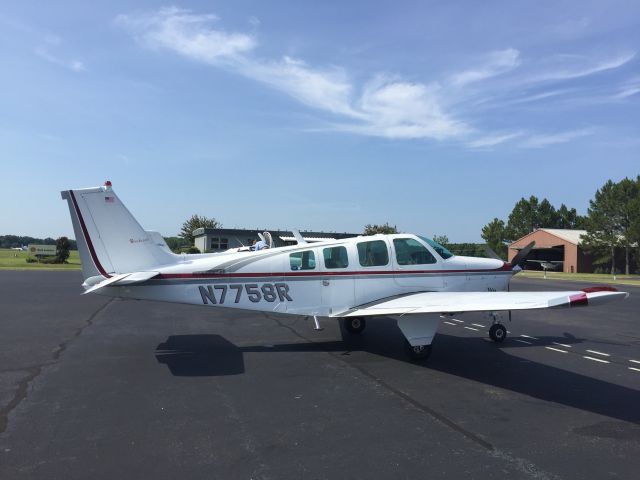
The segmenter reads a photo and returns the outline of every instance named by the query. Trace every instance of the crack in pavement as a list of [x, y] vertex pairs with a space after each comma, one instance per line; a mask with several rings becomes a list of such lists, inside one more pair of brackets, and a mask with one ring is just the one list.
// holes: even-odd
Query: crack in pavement
[[4, 406], [0, 410], [0, 434], [4, 433], [8, 426], [10, 413], [26, 398], [28, 394], [29, 386], [33, 380], [37, 378], [45, 367], [53, 365], [59, 360], [62, 354], [73, 340], [80, 336], [85, 329], [93, 324], [94, 319], [116, 299], [112, 298], [90, 315], [83, 325], [76, 329], [70, 337], [59, 344], [52, 352], [51, 360], [34, 366], [16, 369], [10, 371], [24, 371], [28, 374], [18, 382], [18, 386], [12, 399]]
[[[497, 448], [492, 444], [474, 433], [462, 427], [441, 413], [422, 403], [413, 398], [408, 394], [396, 388], [360, 366], [350, 362], [344, 355], [323, 349], [324, 352], [338, 360], [342, 363], [356, 370], [375, 383], [432, 418], [446, 427], [460, 434], [465, 438], [484, 449], [490, 456], [504, 461], [518, 471], [535, 480], [549, 480], [560, 479], [557, 475], [541, 470], [533, 463], [525, 459], [517, 457]], [[313, 344], [319, 343], [296, 331], [291, 325], [286, 325], [278, 319], [269, 316], [268, 312], [262, 312], [265, 318], [273, 321], [279, 326], [288, 330], [301, 339]]]

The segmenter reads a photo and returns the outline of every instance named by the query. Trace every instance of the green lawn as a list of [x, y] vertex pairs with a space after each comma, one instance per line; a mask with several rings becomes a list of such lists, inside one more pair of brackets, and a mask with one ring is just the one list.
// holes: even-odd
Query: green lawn
[[27, 263], [26, 260], [30, 255], [25, 251], [17, 251], [9, 249], [0, 249], [0, 270], [80, 270], [81, 265], [78, 253], [77, 251], [71, 251], [67, 264], [54, 264], [32, 263]]
[[[640, 286], [640, 277], [637, 275], [616, 275], [615, 280], [613, 276], [609, 274], [568, 273], [558, 272], [546, 272], [546, 278], [552, 280], [559, 280], [580, 281], [605, 284], [618, 285], [629, 285]], [[540, 271], [522, 271], [517, 275], [522, 277], [544, 279], [544, 272]]]

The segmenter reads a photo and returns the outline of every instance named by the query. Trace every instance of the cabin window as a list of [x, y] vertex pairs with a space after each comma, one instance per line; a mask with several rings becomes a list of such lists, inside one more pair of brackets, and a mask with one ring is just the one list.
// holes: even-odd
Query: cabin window
[[386, 243], [382, 240], [377, 240], [373, 241], [363, 242], [357, 244], [360, 265], [366, 267], [387, 265], [389, 261], [388, 251]]
[[399, 238], [393, 240], [394, 245], [396, 252], [396, 258], [398, 265], [412, 265], [431, 264], [436, 263], [436, 259], [426, 248], [426, 247], [416, 240], [409, 238]]
[[316, 265], [315, 259], [315, 255], [313, 251], [309, 250], [290, 254], [290, 264], [291, 270], [308, 270], [315, 269]]
[[344, 268], [348, 267], [348, 257], [346, 248], [343, 246], [339, 246], [337, 247], [323, 248], [324, 265], [327, 269], [340, 268]]
[[228, 248], [228, 239], [226, 238], [216, 237], [212, 237], [210, 240], [210, 249], [213, 250], [227, 250]]

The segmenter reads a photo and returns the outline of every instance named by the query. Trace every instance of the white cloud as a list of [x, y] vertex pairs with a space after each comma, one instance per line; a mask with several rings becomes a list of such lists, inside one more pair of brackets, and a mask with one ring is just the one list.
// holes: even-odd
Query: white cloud
[[151, 14], [129, 15], [118, 15], [115, 20], [117, 24], [129, 30], [140, 43], [152, 49], [167, 49], [195, 60], [214, 64], [223, 59], [233, 59], [240, 55], [253, 49], [256, 43], [252, 36], [241, 33], [230, 33], [211, 28], [209, 24], [219, 19], [217, 16], [209, 14], [199, 15], [193, 14], [189, 11], [175, 7], [168, 7]]
[[519, 58], [519, 51], [510, 47], [509, 49], [493, 52], [489, 54], [483, 64], [474, 68], [452, 75], [451, 82], [454, 86], [461, 87], [471, 83], [481, 81], [507, 72], [519, 66], [521, 62]]
[[613, 99], [618, 100], [622, 100], [640, 93], [640, 77], [631, 80], [627, 82], [619, 88], [619, 92], [613, 95]]
[[[507, 105], [544, 100], [575, 90], [567, 88], [531, 94], [532, 87], [542, 82], [576, 79], [623, 66], [634, 58], [635, 51], [596, 59], [578, 55], [557, 55], [540, 60], [528, 59], [524, 65], [518, 49], [511, 48], [487, 53], [477, 65], [450, 76], [441, 82], [408, 82], [399, 78], [380, 75], [361, 85], [355, 83], [346, 70], [338, 66], [316, 66], [292, 57], [262, 58], [256, 54], [258, 43], [254, 35], [241, 32], [226, 32], [219, 25], [218, 16], [210, 14], [196, 14], [184, 9], [170, 7], [146, 14], [120, 15], [115, 19], [116, 24], [126, 29], [143, 46], [158, 51], [169, 51], [191, 60], [211, 65], [248, 78], [274, 89], [307, 106], [331, 115], [330, 129], [393, 139], [413, 139], [458, 140], [470, 148], [486, 149], [520, 138], [522, 148], [538, 148], [566, 142], [591, 134], [590, 130], [571, 130], [549, 135], [526, 135], [521, 131], [503, 132], [485, 132], [473, 127], [456, 112], [477, 116], [482, 109], [503, 107]], [[638, 93], [638, 84], [633, 84], [618, 93], [620, 99]], [[253, 27], [259, 26], [259, 20], [250, 17], [249, 22]], [[81, 62], [75, 66], [83, 69]]]
[[336, 124], [338, 130], [391, 138], [427, 138], [442, 139], [460, 135], [466, 131], [466, 126], [445, 113], [439, 103], [438, 88], [432, 85], [387, 80], [379, 77], [365, 85], [361, 95], [357, 96], [356, 89], [344, 69], [337, 67], [318, 68], [310, 66], [302, 60], [284, 56], [281, 60], [259, 59], [251, 54], [257, 42], [252, 36], [241, 33], [226, 33], [211, 26], [219, 18], [214, 15], [198, 15], [185, 10], [172, 7], [162, 9], [155, 13], [144, 15], [119, 15], [115, 22], [130, 31], [139, 42], [149, 48], [157, 50], [169, 50], [191, 59], [224, 68], [267, 85], [284, 93], [306, 105], [341, 117], [349, 123]]
[[470, 148], [477, 149], [485, 149], [490, 148], [509, 141], [523, 136], [525, 134], [522, 132], [514, 132], [512, 133], [507, 133], [484, 136], [471, 141], [467, 144]]
[[[43, 59], [52, 64], [66, 68], [75, 72], [82, 72], [86, 70], [83, 62], [79, 60], [66, 60], [62, 59], [55, 55], [51, 53], [47, 47], [41, 46], [34, 49], [34, 53]], [[57, 45], [59, 41], [55, 44], [47, 40], [47, 43], [51, 45]]]
[[523, 148], [541, 148], [553, 145], [565, 143], [569, 142], [575, 139], [593, 134], [594, 130], [591, 128], [584, 128], [586, 129], [574, 130], [551, 134], [542, 134], [529, 136], [519, 146]]
[[551, 64], [551, 68], [547, 67], [547, 70], [539, 73], [534, 73], [523, 79], [528, 83], [569, 80], [588, 76], [621, 67], [631, 61], [635, 56], [635, 52], [628, 52], [615, 55], [609, 58], [595, 60], [583, 56], [575, 55], [556, 55], [546, 60], [545, 64]]

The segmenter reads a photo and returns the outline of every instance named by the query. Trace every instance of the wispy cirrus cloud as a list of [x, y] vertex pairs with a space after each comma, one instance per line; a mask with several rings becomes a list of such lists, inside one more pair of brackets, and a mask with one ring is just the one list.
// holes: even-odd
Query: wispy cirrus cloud
[[494, 52], [487, 55], [484, 63], [473, 68], [454, 74], [451, 78], [452, 85], [459, 87], [491, 78], [509, 71], [519, 66], [521, 62], [520, 59], [520, 52], [513, 48]]
[[52, 64], [63, 67], [77, 73], [82, 72], [86, 70], [84, 63], [77, 59], [65, 59], [53, 53], [52, 50], [54, 50], [63, 42], [59, 37], [51, 35], [47, 35], [44, 39], [43, 43], [34, 49], [34, 53], [41, 58]]
[[496, 146], [510, 141], [523, 136], [525, 132], [517, 131], [519, 132], [514, 132], [490, 135], [477, 138], [469, 142], [468, 142], [467, 146], [473, 149], [486, 149], [491, 148]]
[[581, 129], [548, 134], [537, 134], [527, 137], [523, 142], [519, 144], [519, 147], [524, 148], [541, 148], [558, 144], [566, 143], [578, 138], [593, 135], [595, 132], [593, 128], [586, 128]]
[[411, 83], [380, 76], [367, 83], [359, 93], [344, 69], [334, 66], [323, 68], [314, 67], [301, 60], [286, 56], [278, 60], [258, 58], [251, 53], [258, 42], [250, 34], [225, 32], [214, 27], [219, 18], [214, 15], [196, 15], [187, 10], [170, 7], [151, 14], [119, 15], [115, 23], [124, 27], [143, 45], [154, 50], [168, 50], [191, 59], [227, 69], [267, 85], [288, 95], [305, 105], [342, 117], [342, 122], [334, 123], [337, 130], [390, 138], [424, 138], [443, 139], [457, 136], [466, 130], [464, 123], [455, 119], [442, 108], [437, 86], [418, 83]]
[[[472, 149], [490, 149], [519, 139], [521, 148], [540, 148], [570, 141], [593, 133], [590, 129], [571, 130], [549, 135], [526, 133], [532, 129], [522, 125], [516, 126], [513, 131], [483, 131], [466, 118], [476, 118], [483, 109], [537, 102], [564, 95], [574, 89], [564, 87], [541, 91], [549, 82], [568, 82], [618, 68], [634, 60], [635, 51], [594, 58], [580, 55], [554, 55], [541, 59], [524, 59], [519, 50], [511, 48], [490, 52], [480, 57], [475, 65], [436, 81], [421, 82], [404, 80], [398, 76], [374, 75], [368, 81], [358, 84], [345, 68], [334, 65], [319, 67], [294, 57], [270, 58], [260, 57], [257, 53], [258, 41], [255, 34], [225, 31], [220, 25], [220, 19], [214, 14], [197, 14], [185, 9], [167, 7], [150, 13], [124, 14], [116, 17], [115, 24], [127, 30], [143, 47], [156, 51], [166, 51], [246, 77], [274, 89], [307, 106], [330, 115], [329, 128], [340, 131], [394, 139], [418, 139], [455, 140]], [[637, 86], [633, 84], [619, 92], [620, 99], [635, 95]], [[259, 23], [250, 21], [255, 28]]]

